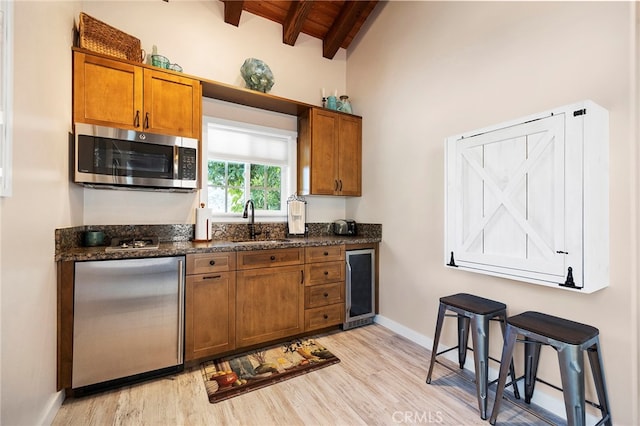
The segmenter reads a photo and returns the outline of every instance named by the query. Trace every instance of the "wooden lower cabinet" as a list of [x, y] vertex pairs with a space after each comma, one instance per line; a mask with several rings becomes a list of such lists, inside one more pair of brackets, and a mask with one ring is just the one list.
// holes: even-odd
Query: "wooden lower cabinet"
[[237, 272], [236, 303], [236, 345], [240, 347], [253, 345], [302, 333], [304, 329], [304, 296], [303, 265], [252, 269]]
[[342, 323], [344, 320], [344, 303], [340, 303], [336, 304], [330, 305], [305, 310], [305, 330], [311, 330], [320, 329], [336, 325]]
[[231, 351], [236, 348], [235, 335], [236, 281], [235, 265], [236, 253], [217, 253], [215, 254], [196, 254], [187, 256], [187, 274], [185, 292], [185, 361], [189, 361], [207, 357]]
[[334, 326], [344, 322], [345, 310], [345, 245], [324, 247], [310, 247], [306, 248], [305, 258], [307, 263], [305, 265], [305, 332]]
[[185, 360], [187, 361], [226, 352], [235, 349], [235, 272], [225, 272], [210, 276], [204, 275], [188, 276], [186, 282], [185, 349]]
[[317, 247], [196, 254], [187, 255], [186, 266], [187, 274], [185, 292], [185, 362], [206, 358], [302, 334], [306, 332], [338, 325], [344, 321], [345, 281], [344, 246]]

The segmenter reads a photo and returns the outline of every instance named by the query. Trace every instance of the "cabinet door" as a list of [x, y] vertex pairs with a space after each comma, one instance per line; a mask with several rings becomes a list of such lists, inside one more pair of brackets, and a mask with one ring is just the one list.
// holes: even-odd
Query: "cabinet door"
[[304, 329], [304, 294], [303, 271], [302, 266], [289, 266], [282, 267], [237, 271], [236, 340], [237, 348], [261, 343], [301, 333]]
[[336, 262], [326, 262], [307, 264], [305, 266], [305, 285], [310, 286], [339, 281], [344, 282], [345, 278], [345, 265], [344, 261], [338, 261]]
[[326, 262], [338, 261], [339, 260], [344, 260], [345, 256], [345, 245], [336, 245], [334, 246], [327, 246], [307, 247], [305, 250], [305, 263]]
[[564, 249], [564, 117], [558, 115], [517, 126], [512, 126], [460, 140], [455, 143], [456, 155], [455, 181], [460, 190], [452, 194], [455, 205], [452, 227], [454, 238], [452, 245], [456, 263], [467, 265], [481, 264], [492, 265], [509, 270], [523, 270], [546, 275], [550, 279], [561, 280], [565, 273], [564, 255], [556, 253]]
[[330, 305], [305, 310], [305, 330], [308, 331], [330, 327], [344, 322], [344, 304], [341, 303]]
[[362, 155], [361, 150], [361, 136], [362, 132], [361, 128], [362, 122], [360, 118], [341, 115], [339, 123], [339, 151], [337, 155], [337, 165], [338, 191], [340, 195], [347, 196], [361, 196]]
[[131, 64], [106, 59], [77, 52], [74, 52], [74, 121], [126, 129], [140, 129], [141, 122], [143, 89], [143, 74], [141, 68]]
[[202, 253], [188, 254], [186, 257], [186, 271], [187, 275], [202, 274], [206, 274], [218, 272], [224, 272], [231, 271], [236, 269], [236, 252], [222, 252], [220, 253]]
[[144, 69], [144, 114], [143, 121], [145, 130], [156, 133], [175, 135], [200, 139], [201, 106], [201, 89], [199, 81], [189, 78], [155, 70]]
[[202, 358], [235, 349], [235, 310], [236, 284], [234, 271], [219, 273], [188, 276], [186, 281], [185, 296], [185, 361]]
[[311, 166], [311, 193], [318, 195], [333, 195], [337, 192], [339, 183], [337, 178], [338, 156], [339, 118], [337, 114], [326, 111], [314, 109], [312, 113], [312, 143]]
[[267, 268], [285, 266], [290, 266], [304, 263], [305, 248], [290, 248], [288, 249], [262, 250], [241, 251], [237, 253], [237, 269], [246, 269]]

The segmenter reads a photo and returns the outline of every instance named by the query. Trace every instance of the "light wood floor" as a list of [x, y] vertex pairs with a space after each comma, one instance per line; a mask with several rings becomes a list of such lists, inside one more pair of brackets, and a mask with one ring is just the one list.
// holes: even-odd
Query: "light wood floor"
[[[425, 383], [430, 351], [376, 324], [347, 331], [322, 335], [316, 339], [341, 359], [341, 363], [215, 404], [209, 403], [199, 368], [190, 369], [176, 375], [92, 396], [65, 400], [52, 425], [241, 425], [245, 426], [290, 425], [404, 425], [409, 424], [488, 425], [488, 421], [480, 420], [475, 393], [475, 385], [436, 363], [431, 385]], [[503, 401], [498, 419], [498, 425], [539, 425], [548, 424], [507, 401]], [[489, 415], [493, 402], [493, 389], [489, 394]]]

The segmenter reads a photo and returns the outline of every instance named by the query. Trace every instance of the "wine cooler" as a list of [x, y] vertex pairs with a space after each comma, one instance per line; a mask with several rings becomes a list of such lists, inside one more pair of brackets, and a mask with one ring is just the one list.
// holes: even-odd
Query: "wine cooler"
[[363, 249], [361, 250], [346, 250], [346, 298], [345, 320], [343, 326], [344, 330], [372, 323], [375, 315], [375, 249]]

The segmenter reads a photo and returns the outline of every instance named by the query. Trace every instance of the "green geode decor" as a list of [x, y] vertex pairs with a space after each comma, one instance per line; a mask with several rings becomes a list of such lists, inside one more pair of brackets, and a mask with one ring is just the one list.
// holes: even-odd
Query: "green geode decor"
[[269, 66], [259, 59], [251, 58], [247, 58], [244, 62], [240, 69], [243, 78], [248, 88], [265, 93], [269, 91], [273, 86], [275, 82], [273, 74]]

